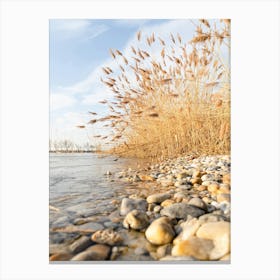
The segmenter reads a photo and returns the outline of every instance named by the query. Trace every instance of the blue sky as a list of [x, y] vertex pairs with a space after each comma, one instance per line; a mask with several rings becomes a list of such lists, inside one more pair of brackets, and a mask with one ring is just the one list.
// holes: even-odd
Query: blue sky
[[[178, 32], [186, 43], [192, 38], [195, 28], [190, 20], [152, 20], [138, 19], [134, 20], [128, 19], [111, 20], [73, 19], [54, 19], [49, 21], [50, 70], [50, 138], [54, 140], [69, 139], [77, 143], [84, 143], [88, 141], [94, 133], [106, 133], [102, 127], [98, 126], [84, 130], [76, 128], [76, 125], [82, 125], [89, 121], [90, 117], [89, 111], [94, 111], [106, 115], [106, 107], [97, 102], [103, 99], [110, 98], [111, 93], [103, 85], [100, 81], [102, 74], [101, 66], [110, 66], [113, 70], [116, 66], [109, 53], [109, 48], [121, 50], [125, 54], [129, 54], [131, 44], [135, 45], [137, 32], [141, 30], [143, 35], [150, 35], [154, 32], [156, 36], [169, 40], [170, 33], [177, 34]], [[153, 48], [153, 56], [159, 54], [161, 50], [160, 46]]]

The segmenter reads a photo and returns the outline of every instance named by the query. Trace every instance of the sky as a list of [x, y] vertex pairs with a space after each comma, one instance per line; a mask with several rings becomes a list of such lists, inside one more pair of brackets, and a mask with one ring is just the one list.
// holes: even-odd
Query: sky
[[[61, 140], [68, 139], [77, 144], [92, 143], [94, 134], [106, 134], [103, 128], [97, 125], [84, 129], [80, 129], [75, 126], [80, 125], [85, 125], [92, 117], [87, 111], [93, 111], [106, 116], [106, 107], [98, 102], [109, 97], [113, 94], [99, 81], [102, 74], [101, 66], [108, 66], [115, 70], [118, 66], [114, 62], [109, 52], [109, 48], [121, 50], [125, 55], [131, 52], [130, 45], [137, 43], [137, 33], [140, 29], [143, 36], [150, 35], [154, 32], [156, 36], [160, 36], [163, 39], [169, 39], [171, 33], [175, 34], [179, 33], [185, 42], [189, 42], [193, 36], [195, 28], [194, 24], [189, 20], [178, 19], [176, 20], [168, 19], [164, 20], [146, 19], [104, 19], [100, 20], [88, 19], [51, 19], [49, 22], [49, 35], [50, 75], [49, 79], [50, 97], [50, 139], [55, 140]], [[152, 49], [153, 56], [159, 55], [162, 48], [159, 44]]]

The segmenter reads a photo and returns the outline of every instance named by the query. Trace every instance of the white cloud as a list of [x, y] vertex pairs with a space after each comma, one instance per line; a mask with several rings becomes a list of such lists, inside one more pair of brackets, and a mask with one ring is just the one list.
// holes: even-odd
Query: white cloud
[[[115, 61], [111, 59], [107, 59], [93, 70], [85, 79], [69, 87], [60, 89], [68, 93], [77, 94], [81, 94], [85, 95], [83, 100], [83, 104], [95, 104], [100, 100], [108, 97], [109, 93], [106, 87], [99, 80], [102, 75], [101, 67], [108, 66], [115, 72], [119, 71], [118, 65]], [[186, 25], [186, 20], [170, 20], [170, 21], [160, 24], [149, 25], [144, 27], [141, 29], [143, 38], [153, 33], [165, 40], [170, 40], [170, 33], [176, 34], [180, 33], [187, 43], [192, 38], [194, 26]], [[128, 41], [125, 47], [122, 51], [127, 58], [129, 58], [131, 54], [131, 45], [135, 45], [138, 47], [143, 48], [146, 44], [144, 39], [140, 44], [137, 40], [136, 32]], [[154, 44], [151, 50], [153, 57], [159, 58], [162, 47], [159, 43]], [[130, 22], [129, 20], [126, 21]]]
[[[111, 92], [99, 80], [103, 75], [101, 67], [108, 66], [116, 73], [119, 71], [119, 65], [112, 59], [108, 58], [91, 72], [86, 78], [77, 83], [76, 83], [69, 87], [65, 87], [60, 89], [64, 95], [77, 96], [81, 100], [80, 105], [96, 105], [101, 100], [110, 98]], [[171, 20], [161, 24], [147, 25], [141, 28], [143, 39], [154, 32], [157, 38], [159, 36], [164, 40], [170, 41], [170, 33], [177, 34], [178, 32], [186, 43], [193, 37], [194, 26], [186, 24], [186, 20]], [[76, 131], [78, 130], [74, 127], [79, 124], [81, 120], [79, 116], [71, 114], [69, 115], [65, 115], [61, 118], [56, 120], [54, 126], [58, 130], [60, 130], [63, 136], [71, 136], [71, 140], [78, 137], [85, 139], [84, 131]], [[129, 59], [131, 52], [131, 45], [137, 46], [137, 48], [146, 48], [146, 43], [144, 39], [140, 44], [137, 40], [136, 32], [127, 42], [126, 46], [120, 51]], [[162, 47], [159, 43], [154, 43], [149, 51], [155, 59], [159, 58]], [[102, 128], [94, 126], [94, 130], [100, 130], [102, 134]], [[83, 117], [84, 123], [87, 121], [85, 117]], [[105, 105], [104, 110], [108, 109]], [[64, 104], [68, 102], [59, 102]], [[101, 114], [106, 114], [105, 111]], [[90, 133], [91, 136], [94, 133]]]
[[76, 20], [67, 19], [65, 20], [63, 19], [59, 20], [54, 20], [54, 26], [56, 30], [65, 31], [79, 31], [84, 30], [90, 26], [90, 21], [81, 19], [81, 20], [74, 19]]
[[79, 19], [55, 19], [57, 20], [52, 20], [50, 23], [51, 28], [54, 31], [59, 33], [59, 39], [67, 39], [75, 37], [75, 38], [79, 38], [83, 41], [87, 40], [91, 40], [95, 38], [108, 30], [109, 28], [108, 26], [104, 24], [100, 24], [92, 22], [91, 20], [83, 19], [77, 20]]
[[120, 26], [129, 28], [134, 27], [140, 27], [142, 26], [150, 20], [148, 19], [117, 19], [119, 20], [114, 20], [114, 23]]
[[51, 92], [50, 97], [50, 109], [53, 111], [58, 110], [64, 108], [73, 106], [76, 102], [76, 100], [74, 97], [61, 94], [52, 94]]

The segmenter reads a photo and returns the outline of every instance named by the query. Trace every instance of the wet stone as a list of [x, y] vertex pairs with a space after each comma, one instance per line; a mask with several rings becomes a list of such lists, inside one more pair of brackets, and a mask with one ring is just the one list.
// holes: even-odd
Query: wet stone
[[61, 252], [56, 254], [55, 254], [50, 257], [49, 260], [50, 261], [66, 261], [70, 260], [73, 256], [74, 255], [68, 252]]
[[89, 247], [89, 246], [93, 244], [93, 243], [90, 238], [90, 237], [85, 236], [81, 236], [80, 238], [75, 241], [75, 242], [71, 244], [69, 248], [72, 253], [75, 254], [76, 254], [84, 250]]
[[88, 222], [90, 223], [87, 223], [77, 226], [76, 227], [77, 230], [83, 232], [87, 232], [89, 233], [94, 232], [100, 230], [104, 228], [103, 225], [102, 225], [98, 223], [92, 222]]
[[130, 211], [135, 210], [146, 211], [147, 207], [147, 203], [145, 199], [134, 199], [124, 198], [122, 201], [120, 209], [120, 215], [125, 216], [123, 215], [127, 215]]
[[123, 226], [128, 229], [131, 228], [137, 230], [141, 230], [147, 227], [149, 223], [149, 221], [148, 217], [145, 212], [144, 212], [137, 210], [133, 210], [127, 214], [123, 222]]
[[185, 203], [176, 203], [172, 205], [164, 208], [160, 212], [162, 216], [167, 216], [171, 218], [183, 219], [190, 215], [194, 217], [198, 217], [206, 213], [205, 212], [205, 211], [201, 209], [191, 205], [189, 205]]
[[111, 245], [109, 246], [119, 245], [122, 243], [123, 239], [120, 234], [119, 234], [111, 229], [106, 229], [104, 230], [100, 230], [96, 232], [91, 236], [91, 240], [97, 243]]
[[98, 244], [90, 247], [85, 251], [78, 254], [71, 259], [71, 261], [95, 261], [106, 260], [109, 256], [111, 248], [108, 246], [100, 244]]
[[145, 233], [147, 240], [153, 244], [158, 245], [163, 245], [171, 242], [173, 239], [175, 235], [172, 225], [170, 221], [171, 220], [166, 217], [162, 217], [158, 219], [157, 219], [150, 224]]
[[166, 193], [163, 193], [159, 194], [154, 194], [147, 197], [147, 202], [150, 203], [154, 203], [159, 204], [165, 200], [170, 198], [171, 197], [170, 194]]

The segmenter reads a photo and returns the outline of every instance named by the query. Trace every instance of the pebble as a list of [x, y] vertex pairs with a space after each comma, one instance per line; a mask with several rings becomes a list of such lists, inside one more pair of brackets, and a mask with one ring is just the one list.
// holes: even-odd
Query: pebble
[[208, 223], [213, 222], [226, 221], [226, 217], [222, 216], [223, 215], [218, 215], [210, 213], [200, 216], [198, 220], [200, 224]]
[[115, 222], [107, 221], [109, 222], [105, 222], [104, 225], [107, 229], [108, 228], [115, 229], [119, 227], [119, 224], [117, 223], [113, 223]]
[[195, 206], [199, 208], [207, 211], [207, 206], [203, 200], [197, 197], [195, 197], [191, 199], [188, 202], [189, 205]]
[[170, 199], [166, 199], [168, 200], [163, 201], [161, 204], [162, 207], [166, 207], [171, 205], [175, 203], [174, 200]]
[[215, 176], [212, 174], [206, 174], [202, 176], [201, 175], [201, 180], [204, 181], [215, 181]]
[[145, 199], [136, 199], [124, 198], [121, 203], [120, 210], [120, 215], [124, 216], [125, 215], [126, 215], [131, 211], [135, 209], [138, 210], [142, 211], [146, 211], [148, 205]]
[[198, 170], [194, 170], [192, 174], [192, 177], [195, 178], [201, 178], [202, 175], [205, 175], [200, 172], [202, 171]]
[[75, 241], [75, 242], [71, 244], [69, 248], [72, 253], [75, 254], [76, 254], [84, 250], [89, 247], [93, 243], [89, 236], [81, 236], [80, 238]]
[[220, 222], [216, 222], [206, 223], [201, 226], [196, 233], [197, 237], [212, 240], [214, 245], [214, 247], [211, 251], [209, 255], [209, 259], [212, 260], [216, 260], [221, 258], [230, 252], [230, 223], [225, 221], [218, 221]]
[[193, 261], [198, 260], [194, 258], [189, 256], [181, 257], [173, 256], [169, 255], [167, 256], [166, 256], [160, 259], [160, 261], [170, 261], [174, 262], [179, 261]]
[[211, 253], [214, 247], [213, 241], [208, 239], [201, 238], [194, 236], [190, 236], [187, 240], [183, 240], [177, 243], [172, 249], [172, 256], [188, 256], [193, 257], [200, 260], [209, 260], [210, 256]]
[[217, 184], [217, 182], [213, 181], [203, 181], [202, 184], [203, 186], [207, 186], [208, 187], [210, 185]]
[[98, 244], [90, 247], [85, 251], [78, 254], [71, 259], [71, 261], [89, 261], [106, 260], [109, 256], [111, 248], [108, 246], [100, 244]]
[[194, 185], [197, 184], [202, 184], [202, 179], [198, 177], [196, 178], [194, 178], [190, 179], [190, 183]]
[[170, 194], [166, 193], [163, 193], [159, 194], [154, 194], [147, 197], [147, 202], [150, 203], [154, 203], [159, 204], [165, 200], [170, 198], [171, 196]]
[[219, 186], [218, 184], [214, 183], [215, 184], [211, 184], [207, 186], [207, 190], [210, 192], [214, 192], [214, 193], [218, 190]]
[[160, 259], [166, 256], [166, 255], [170, 255], [171, 254], [172, 246], [171, 244], [168, 244], [160, 246], [157, 248], [156, 254], [157, 259]]
[[104, 230], [100, 230], [96, 232], [91, 236], [91, 240], [97, 243], [111, 245], [109, 246], [119, 245], [122, 243], [123, 239], [120, 234], [119, 234], [111, 229], [106, 229]]
[[217, 194], [217, 202], [222, 202], [227, 201], [225, 202], [230, 202], [230, 196], [231, 198], [230, 194], [223, 193], [221, 194]]
[[49, 261], [66, 261], [70, 260], [73, 256], [73, 255], [67, 252], [60, 252], [62, 253], [58, 253], [53, 255], [49, 258]]
[[201, 225], [197, 218], [193, 218], [193, 219], [187, 221], [180, 224], [181, 230], [180, 234], [173, 240], [173, 244], [176, 245], [183, 241], [188, 239], [192, 236], [195, 235], [196, 232], [200, 226]]
[[176, 203], [174, 204], [169, 206], [162, 209], [160, 213], [163, 216], [167, 216], [171, 218], [183, 219], [190, 215], [194, 217], [198, 217], [206, 213], [205, 212], [205, 211], [194, 206], [186, 204], [187, 203]]
[[223, 175], [223, 179], [222, 180], [224, 184], [229, 184], [230, 186], [231, 182], [231, 177], [230, 173], [226, 173], [228, 174]]
[[198, 185], [196, 189], [199, 191], [203, 191], [207, 190], [207, 187], [202, 185]]
[[156, 206], [155, 206], [153, 210], [155, 213], [159, 213], [162, 208], [160, 208], [162, 207], [158, 205]]
[[166, 217], [162, 217], [158, 219], [157, 219], [150, 224], [145, 233], [147, 240], [153, 244], [158, 245], [163, 245], [171, 242], [173, 239], [175, 235], [172, 225], [170, 221], [171, 220]]
[[86, 232], [88, 233], [95, 232], [95, 231], [104, 229], [103, 225], [102, 225], [98, 223], [92, 222], [88, 222], [90, 223], [81, 224], [83, 225], [76, 226], [77, 230], [81, 231], [82, 232]]
[[130, 228], [136, 230], [141, 230], [147, 227], [149, 223], [149, 221], [148, 217], [145, 212], [142, 212], [138, 210], [133, 210], [127, 214], [123, 222], [123, 226], [128, 229]]

